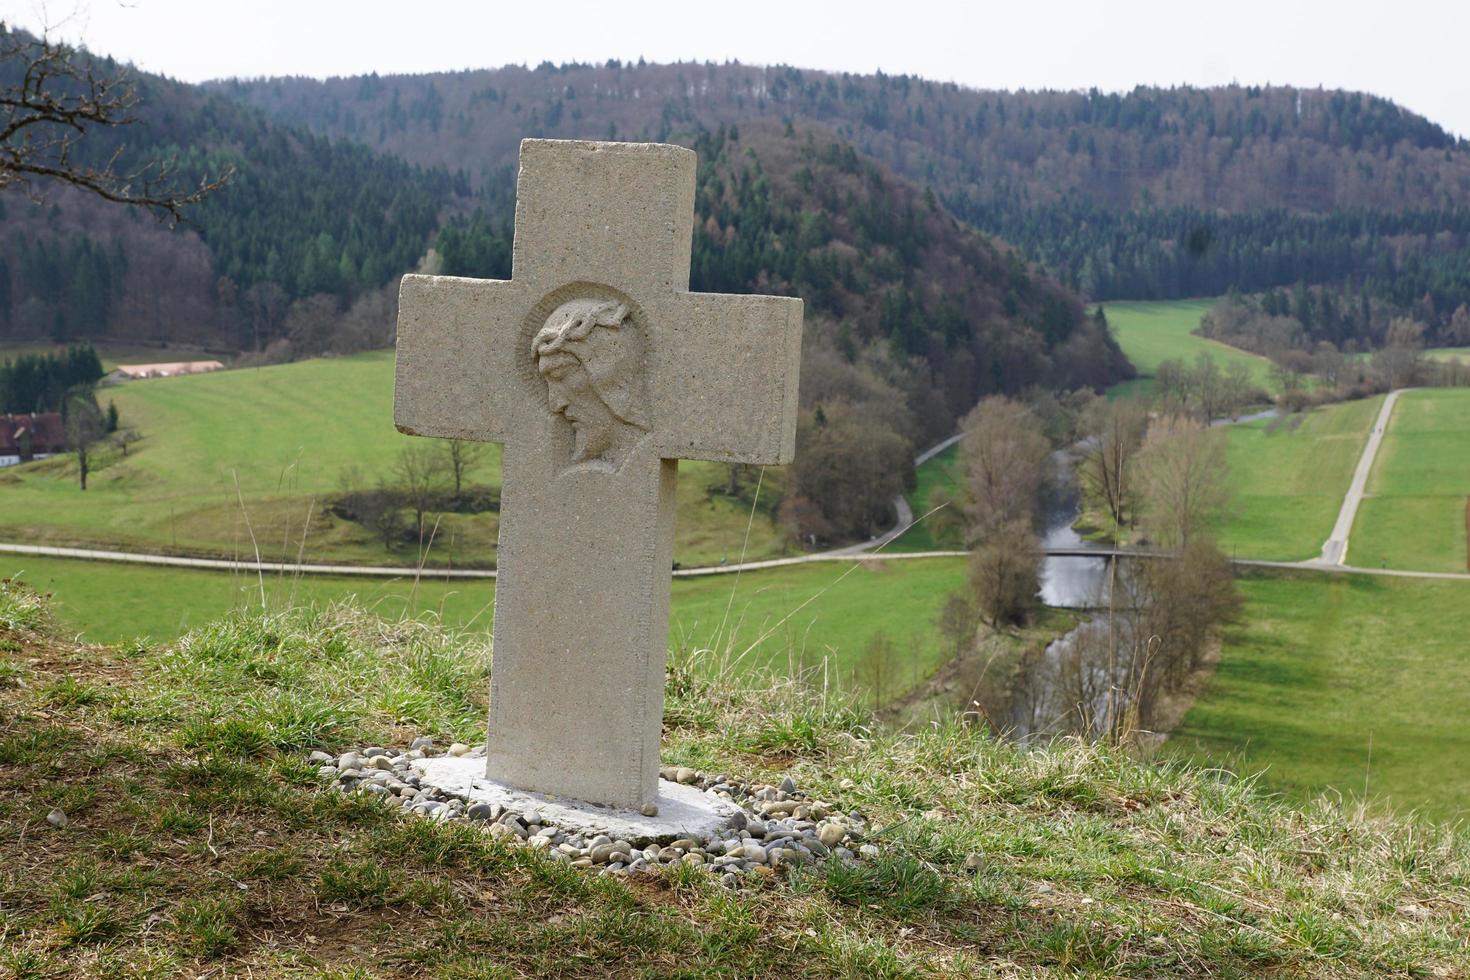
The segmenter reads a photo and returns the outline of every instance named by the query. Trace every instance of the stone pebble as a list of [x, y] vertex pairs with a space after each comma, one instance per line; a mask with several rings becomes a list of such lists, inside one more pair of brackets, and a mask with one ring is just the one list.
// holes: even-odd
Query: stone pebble
[[842, 814], [831, 804], [804, 794], [790, 774], [774, 785], [747, 782], [682, 766], [661, 768], [660, 777], [708, 792], [741, 806], [720, 832], [709, 836], [627, 841], [604, 834], [588, 834], [560, 829], [536, 806], [510, 810], [499, 803], [472, 800], [435, 787], [422, 787], [418, 774], [411, 769], [412, 760], [436, 756], [483, 757], [484, 749], [456, 742], [441, 750], [428, 735], [413, 740], [407, 750], [372, 746], [335, 755], [313, 751], [307, 761], [318, 765], [319, 776], [344, 792], [367, 793], [403, 807], [411, 813], [437, 821], [466, 821], [482, 826], [491, 837], [510, 846], [525, 846], [544, 852], [551, 860], [606, 875], [629, 876], [679, 864], [710, 871], [724, 887], [735, 889], [781, 874], [787, 868], [830, 859], [851, 863], [873, 859], [881, 853], [877, 845], [861, 842], [869, 827], [860, 812]]

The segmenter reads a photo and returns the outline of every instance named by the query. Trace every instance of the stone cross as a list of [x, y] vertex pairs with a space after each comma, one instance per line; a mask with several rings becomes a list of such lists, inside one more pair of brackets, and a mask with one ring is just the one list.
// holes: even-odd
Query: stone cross
[[521, 143], [512, 270], [510, 281], [408, 275], [402, 280], [397, 337], [395, 423], [404, 434], [503, 442], [503, 475], [486, 778], [508, 787], [635, 810], [657, 802], [678, 459], [784, 464], [793, 458], [802, 301], [792, 298], [688, 292], [696, 154], [673, 145], [527, 139]]

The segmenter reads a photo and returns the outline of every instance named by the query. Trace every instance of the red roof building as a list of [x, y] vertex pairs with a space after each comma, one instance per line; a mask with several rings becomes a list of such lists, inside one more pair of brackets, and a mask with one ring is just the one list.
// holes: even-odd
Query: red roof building
[[34, 414], [0, 415], [0, 466], [12, 465], [66, 452], [64, 426], [60, 412]]

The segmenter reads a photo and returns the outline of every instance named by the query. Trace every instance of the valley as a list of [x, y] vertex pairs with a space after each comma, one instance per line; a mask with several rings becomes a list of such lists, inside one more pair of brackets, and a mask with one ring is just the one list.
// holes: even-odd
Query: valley
[[946, 0], [922, 10], [753, 3], [731, 11], [451, 3], [421, 12], [277, 3], [179, 10], [82, 1], [78, 11], [15, 11], [0, 26], [0, 976], [404, 980], [421, 977], [1470, 977], [1470, 670], [1470, 145], [1456, 59], [1470, 13], [1211, 10], [1173, 19], [1122, 6], [990, 10]]
[[[105, 391], [144, 436], [127, 457], [98, 471], [83, 507], [62, 459], [0, 475], [6, 500], [23, 500], [31, 523], [7, 527], [6, 538], [171, 549], [248, 557], [247, 515], [268, 558], [370, 562], [402, 560], [320, 516], [302, 537], [307, 511], [319, 514], [347, 465], [386, 470], [407, 439], [390, 430], [391, 354], [373, 353], [192, 377], [135, 382]], [[1445, 818], [1462, 813], [1454, 791], [1430, 778], [1436, 762], [1470, 734], [1448, 705], [1470, 694], [1456, 685], [1456, 616], [1470, 599], [1470, 583], [1371, 578], [1313, 572], [1248, 571], [1239, 579], [1246, 612], [1225, 634], [1218, 667], [1167, 750], [1200, 761], [1228, 758], [1277, 789], [1303, 794], [1324, 788], [1388, 797]], [[864, 687], [864, 652], [882, 635], [902, 653], [884, 668], [891, 698], [918, 687], [946, 661], [936, 621], [946, 596], [963, 585], [965, 562], [955, 558], [806, 566], [675, 581], [669, 644], [675, 656], [732, 683], [752, 683], [767, 673], [812, 673], [813, 683]], [[163, 569], [4, 555], [0, 565], [55, 596], [57, 614], [69, 627], [101, 642], [164, 642], [233, 610], [270, 609], [351, 600], [390, 618], [404, 615], [479, 632], [491, 626], [494, 583], [435, 580], [432, 570], [384, 581]], [[1215, 529], [1229, 554], [1289, 562], [1315, 558], [1329, 532], [1382, 398], [1369, 398], [1227, 427], [1232, 499]], [[1380, 519], [1396, 501], [1379, 488], [1408, 488], [1424, 514], [1452, 512], [1432, 491], [1456, 485], [1453, 446], [1463, 435], [1465, 401], [1457, 391], [1421, 390], [1403, 395], [1354, 530], [1351, 558], [1358, 562], [1383, 540], [1405, 541]], [[735, 561], [750, 517], [749, 507], [707, 490], [722, 477], [710, 463], [683, 465], [677, 554], [691, 565]], [[1190, 334], [1204, 304], [1109, 304], [1109, 316], [1123, 346], [1145, 376], [1160, 361], [1220, 347]], [[494, 514], [450, 521], [456, 567], [493, 556]], [[1399, 551], [1401, 566], [1455, 571], [1454, 535], [1426, 530]], [[917, 518], [935, 487], [957, 485], [955, 446], [922, 465], [910, 499]], [[930, 517], [888, 547], [906, 552], [959, 547], [957, 531]], [[754, 559], [786, 552], [768, 514], [756, 511], [746, 556]], [[1307, 752], [1305, 743], [1353, 716], [1373, 720], [1357, 735], [1337, 737], [1329, 751]], [[1446, 704], [1429, 730], [1419, 724], [1426, 682]], [[498, 484], [498, 456], [493, 447], [472, 474], [476, 482]], [[223, 513], [241, 540], [208, 533]], [[779, 489], [778, 470], [763, 478]]]

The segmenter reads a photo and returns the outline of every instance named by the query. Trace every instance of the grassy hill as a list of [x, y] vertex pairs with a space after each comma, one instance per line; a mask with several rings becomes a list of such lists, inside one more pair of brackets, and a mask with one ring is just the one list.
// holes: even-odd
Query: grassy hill
[[1470, 389], [1423, 389], [1405, 392], [1397, 401], [1367, 485], [1367, 493], [1360, 507], [1349, 548], [1350, 563], [1434, 571], [1463, 572], [1470, 568], [1466, 545], [1470, 535], [1470, 417]]
[[1194, 334], [1202, 315], [1213, 307], [1214, 300], [1195, 300], [1136, 302], [1110, 302], [1103, 305], [1108, 321], [1121, 348], [1140, 374], [1139, 378], [1111, 387], [1110, 394], [1116, 397], [1152, 392], [1154, 371], [1164, 360], [1179, 360], [1192, 364], [1202, 353], [1212, 356], [1222, 369], [1233, 363], [1244, 363], [1258, 385], [1269, 391], [1275, 388], [1269, 374], [1270, 362], [1265, 358]]
[[[424, 821], [367, 799], [325, 791], [304, 756], [306, 749], [401, 743], [422, 732], [472, 741], [484, 733], [486, 653], [473, 639], [381, 623], [349, 609], [330, 616], [236, 618], [207, 626], [177, 646], [79, 647], [48, 635], [44, 605], [9, 587], [0, 591], [0, 963], [14, 975], [295, 975], [312, 977], [705, 975], [914, 977], [1035, 973], [1188, 977], [1458, 975], [1469, 969], [1470, 846], [1464, 836], [1408, 820], [1373, 819], [1326, 799], [1296, 809], [1216, 770], [1139, 763], [1118, 753], [1066, 744], [1023, 751], [954, 725], [905, 736], [876, 734], [865, 715], [832, 693], [774, 679], [755, 696], [679, 674], [670, 686], [662, 759], [741, 777], [777, 780], [788, 773], [813, 794], [870, 815], [879, 856], [858, 866], [808, 865], [728, 891], [698, 869], [666, 870], [630, 881], [585, 875], [468, 826]], [[53, 808], [69, 817], [62, 830], [45, 822]]]
[[[93, 475], [85, 494], [77, 488], [74, 459], [58, 458], [0, 472], [0, 490], [7, 504], [0, 516], [0, 535], [7, 539], [98, 545], [234, 557], [253, 554], [252, 533], [264, 557], [292, 560], [417, 564], [417, 547], [389, 553], [371, 532], [326, 512], [326, 498], [340, 490], [348, 468], [357, 467], [359, 485], [370, 487], [391, 474], [402, 449], [432, 442], [400, 435], [392, 426], [392, 352], [375, 353], [177, 378], [155, 379], [104, 389], [100, 399], [115, 401], [125, 423], [143, 436], [124, 457], [113, 452]], [[707, 463], [682, 464], [675, 559], [690, 565], [739, 558], [750, 516], [748, 503], [707, 492], [707, 486], [724, 483], [724, 470]], [[493, 564], [498, 514], [474, 515], [443, 515], [428, 563]], [[763, 509], [756, 514], [746, 554], [754, 558], [784, 551], [784, 539]], [[499, 448], [491, 445], [469, 477], [476, 484], [499, 486]]]
[[1425, 350], [1425, 356], [1433, 360], [1446, 361], [1456, 360], [1470, 363], [1470, 347], [1445, 347]]

